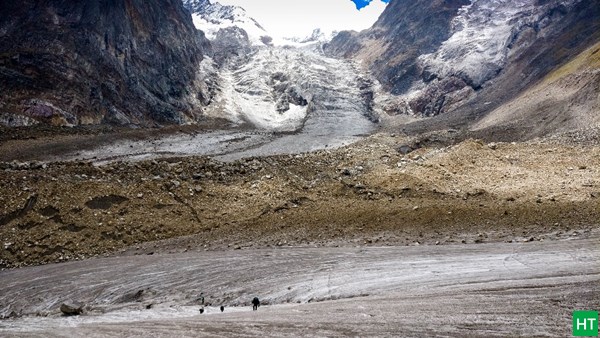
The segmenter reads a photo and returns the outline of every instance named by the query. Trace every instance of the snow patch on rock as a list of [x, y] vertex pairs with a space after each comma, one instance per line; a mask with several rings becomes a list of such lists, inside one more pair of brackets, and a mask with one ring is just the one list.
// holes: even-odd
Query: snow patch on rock
[[232, 27], [238, 27], [243, 29], [247, 34], [252, 45], [265, 45], [263, 37], [269, 35], [263, 27], [255, 20], [249, 16], [243, 8], [236, 6], [224, 6], [217, 2], [204, 7], [202, 12], [193, 12], [192, 17], [195, 27], [204, 32], [209, 40], [214, 40], [219, 30]]
[[[493, 78], [505, 67], [513, 39], [526, 25], [534, 25], [542, 19], [544, 12], [535, 0], [472, 0], [471, 4], [459, 8], [458, 14], [452, 21], [452, 36], [441, 45], [439, 49], [432, 53], [423, 55], [418, 59], [423, 68], [438, 78], [456, 75], [462, 78], [474, 88], [480, 87], [487, 81]], [[571, 0], [559, 1], [549, 1], [546, 7], [558, 5], [570, 6], [581, 0]]]

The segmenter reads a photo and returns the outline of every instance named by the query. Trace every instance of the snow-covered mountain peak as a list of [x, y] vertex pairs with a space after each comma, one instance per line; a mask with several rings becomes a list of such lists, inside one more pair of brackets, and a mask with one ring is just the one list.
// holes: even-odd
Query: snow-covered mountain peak
[[247, 34], [251, 45], [257, 46], [270, 44], [269, 33], [241, 7], [237, 6], [223, 5], [218, 2], [212, 2], [208, 0], [183, 0], [184, 5], [192, 14], [193, 21], [196, 28], [203, 31], [209, 40], [214, 40], [220, 30], [234, 27], [243, 29]]

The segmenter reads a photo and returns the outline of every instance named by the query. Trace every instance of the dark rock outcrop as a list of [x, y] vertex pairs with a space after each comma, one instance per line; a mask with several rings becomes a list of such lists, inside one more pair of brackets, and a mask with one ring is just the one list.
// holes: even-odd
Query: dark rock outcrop
[[214, 59], [217, 64], [221, 66], [228, 60], [233, 59], [244, 59], [251, 53], [252, 49], [247, 32], [240, 28], [235, 26], [221, 29], [217, 32], [212, 44], [214, 52]]
[[198, 13], [204, 13], [210, 10], [210, 9], [212, 5], [210, 1], [208, 0], [183, 0], [183, 4], [186, 9], [193, 13], [195, 12]]
[[5, 215], [0, 215], [0, 226], [5, 225], [16, 219], [23, 217], [30, 211], [33, 209], [37, 201], [37, 195], [33, 195], [28, 198], [23, 208], [17, 210], [9, 213]]
[[99, 196], [91, 199], [84, 204], [91, 209], [101, 209], [105, 210], [109, 209], [114, 205], [118, 205], [123, 203], [129, 200], [129, 199], [123, 196], [115, 195], [111, 194], [106, 196]]
[[70, 316], [79, 315], [83, 313], [83, 304], [77, 303], [65, 302], [67, 303], [62, 303], [60, 307], [60, 311], [66, 316]]
[[95, 1], [27, 0], [0, 2], [0, 111], [1, 121], [10, 124], [31, 124], [39, 121], [59, 125], [94, 124], [103, 123], [151, 125], [158, 123], [183, 123], [193, 121], [201, 116], [201, 105], [197, 99], [199, 90], [198, 67], [205, 53], [210, 53], [210, 44], [194, 26], [190, 14], [184, 9], [180, 0], [101, 0]]

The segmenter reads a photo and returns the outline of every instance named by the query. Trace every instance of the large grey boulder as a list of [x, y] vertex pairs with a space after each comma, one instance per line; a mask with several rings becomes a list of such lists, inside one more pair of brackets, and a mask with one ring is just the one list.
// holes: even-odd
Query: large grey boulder
[[74, 302], [66, 302], [61, 304], [60, 309], [60, 310], [64, 315], [68, 316], [79, 315], [83, 313], [83, 304]]

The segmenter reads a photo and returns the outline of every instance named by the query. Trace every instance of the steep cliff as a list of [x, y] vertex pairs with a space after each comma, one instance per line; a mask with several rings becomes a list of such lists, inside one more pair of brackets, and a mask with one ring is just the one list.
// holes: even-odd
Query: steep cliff
[[414, 131], [423, 131], [437, 123], [439, 127], [452, 126], [463, 126], [510, 100], [554, 70], [600, 40], [600, 0], [454, 0], [450, 1], [434, 0], [393, 0], [373, 27], [365, 31], [340, 33], [324, 49], [333, 56], [359, 59], [381, 83], [384, 89], [396, 95], [397, 100], [388, 102], [384, 109], [387, 113], [426, 116], [448, 115], [442, 118], [413, 124]]
[[95, 1], [28, 0], [0, 2], [0, 117], [0, 123], [11, 125], [25, 125], [40, 122], [67, 125], [107, 123], [149, 125], [157, 123], [184, 123], [199, 119], [202, 107], [197, 97], [201, 96], [202, 86], [198, 71], [204, 53], [210, 53], [210, 44], [194, 26], [190, 14], [184, 9], [180, 0], [101, 0]]

